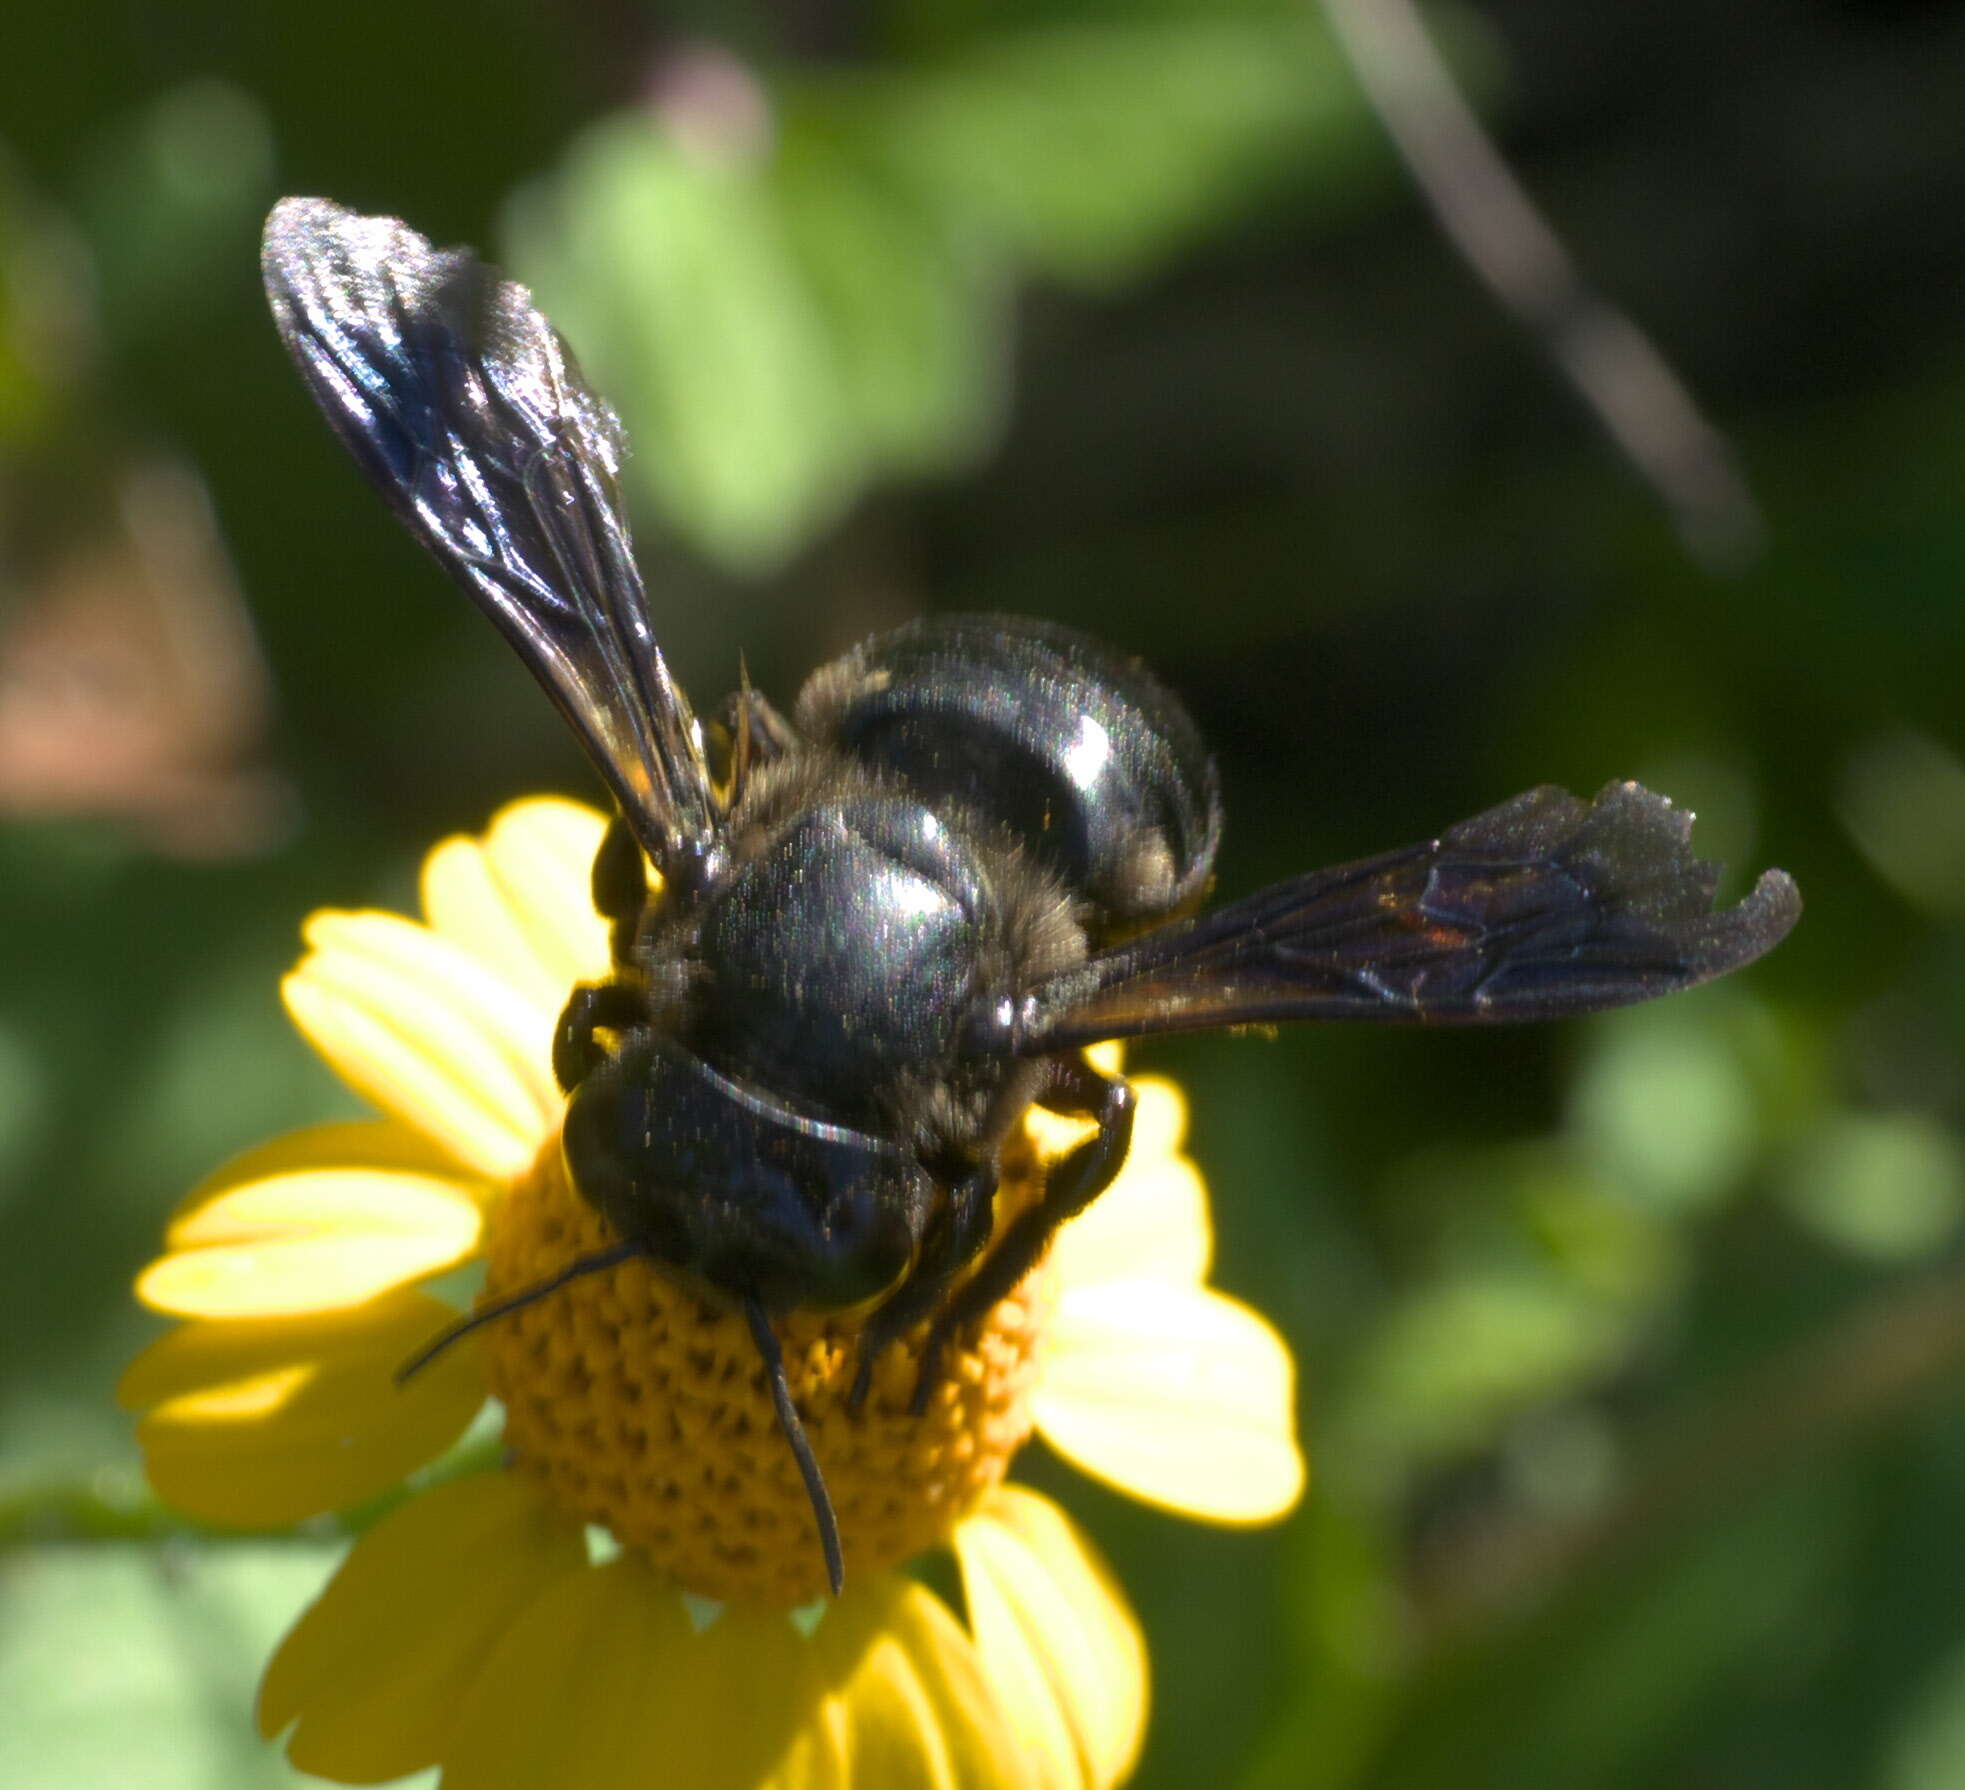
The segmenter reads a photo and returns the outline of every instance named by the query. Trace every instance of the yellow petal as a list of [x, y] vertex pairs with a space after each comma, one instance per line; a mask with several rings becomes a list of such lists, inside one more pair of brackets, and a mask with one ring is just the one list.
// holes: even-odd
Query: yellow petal
[[556, 980], [545, 967], [492, 876], [479, 842], [459, 836], [443, 840], [424, 860], [420, 882], [422, 907], [432, 930], [477, 963], [491, 971], [543, 1015], [550, 1016], [565, 999], [572, 984]]
[[483, 844], [494, 876], [553, 975], [570, 983], [604, 976], [611, 964], [607, 926], [592, 909], [591, 869], [608, 822], [605, 815], [586, 805], [557, 798], [534, 798], [509, 804], [494, 817]]
[[484, 1400], [478, 1362], [466, 1347], [448, 1351], [400, 1388], [392, 1380], [401, 1363], [457, 1315], [454, 1309], [416, 1291], [402, 1290], [351, 1310], [278, 1319], [197, 1321], [177, 1328], [146, 1350], [128, 1368], [117, 1392], [124, 1407], [145, 1412], [136, 1430], [151, 1481], [163, 1499], [203, 1520], [228, 1526], [277, 1527], [377, 1497], [455, 1442]]
[[[455, 1742], [445, 1757], [444, 1790], [534, 1790], [538, 1786], [666, 1784], [712, 1787], [723, 1779], [695, 1775], [698, 1758], [717, 1768], [704, 1728], [722, 1729], [718, 1708], [680, 1705], [675, 1695], [693, 1675], [692, 1633], [677, 1594], [632, 1555], [623, 1555], [606, 1565], [556, 1580], [514, 1618], [459, 1708]], [[773, 1661], [758, 1661], [757, 1722], [781, 1722], [780, 1688], [769, 1675]], [[742, 1722], [727, 1733], [734, 1751], [747, 1752], [755, 1737]]]
[[456, 1744], [447, 1762], [444, 1790], [533, 1790], [541, 1784], [664, 1784], [701, 1790], [836, 1790], [888, 1784], [922, 1790], [1008, 1790], [1027, 1781], [969, 1640], [944, 1608], [920, 1587], [888, 1574], [854, 1585], [807, 1639], [780, 1612], [731, 1607], [702, 1634], [690, 1627], [675, 1591], [632, 1555], [551, 1587], [517, 1620], [460, 1711]]
[[335, 1309], [359, 1304], [394, 1287], [446, 1270], [476, 1252], [483, 1214], [469, 1189], [453, 1180], [373, 1169], [322, 1168], [249, 1181], [200, 1204], [173, 1223], [168, 1234], [169, 1252], [138, 1277], [137, 1294], [154, 1309], [185, 1316], [243, 1317]]
[[433, 928], [555, 1016], [575, 983], [604, 976], [609, 968], [608, 929], [593, 910], [590, 889], [591, 865], [605, 829], [605, 819], [592, 809], [558, 799], [535, 799], [511, 805], [497, 814], [483, 839], [458, 837], [443, 842], [425, 862], [422, 881], [423, 908]]
[[438, 1763], [447, 1755], [460, 1704], [512, 1622], [551, 1582], [587, 1570], [579, 1531], [552, 1515], [528, 1483], [505, 1473], [482, 1473], [418, 1495], [360, 1538], [322, 1594], [279, 1646], [263, 1679], [256, 1712], [260, 1731], [270, 1739], [297, 1722], [287, 1750], [296, 1767], [343, 1782], [377, 1784]]
[[1026, 1115], [1024, 1124], [1045, 1162], [1055, 1161], [1078, 1143], [1091, 1137], [1096, 1130], [1095, 1121], [1081, 1117], [1072, 1117], [1051, 1113], [1040, 1107], [1032, 1107]]
[[[1050, 1257], [1061, 1284], [1078, 1285], [1099, 1281], [1156, 1278], [1196, 1285], [1206, 1276], [1212, 1257], [1212, 1234], [1205, 1186], [1190, 1160], [1178, 1152], [1186, 1127], [1185, 1101], [1173, 1084], [1158, 1078], [1141, 1078], [1135, 1085], [1140, 1097], [1132, 1145], [1125, 1164], [1110, 1188], [1059, 1232]], [[1046, 1116], [1050, 1124], [1084, 1126]]]
[[254, 1145], [228, 1160], [180, 1201], [171, 1219], [173, 1228], [204, 1206], [239, 1187], [281, 1175], [327, 1169], [369, 1169], [420, 1174], [445, 1180], [465, 1189], [481, 1203], [491, 1195], [493, 1184], [482, 1179], [460, 1176], [454, 1158], [418, 1132], [393, 1120], [364, 1120], [307, 1127]]
[[986, 1673], [1025, 1743], [1025, 1755], [1042, 1784], [1061, 1790], [1109, 1790], [1129, 1773], [1138, 1756], [1147, 1714], [1147, 1654], [1136, 1620], [1103, 1563], [1056, 1505], [1024, 1488], [1003, 1486], [954, 1534], [970, 1622]]
[[1206, 1187], [1194, 1165], [1184, 1157], [1129, 1161], [1111, 1187], [1057, 1233], [1050, 1260], [1061, 1285], [1073, 1286], [1146, 1279], [1196, 1286], [1206, 1277], [1211, 1262], [1213, 1241]]
[[1053, 1318], [1033, 1410], [1046, 1440], [1079, 1467], [1135, 1496], [1193, 1516], [1229, 1523], [1262, 1522], [1287, 1513], [1301, 1493], [1305, 1468], [1295, 1439], [1292, 1361], [1282, 1339], [1253, 1310], [1208, 1289], [1137, 1280], [1064, 1289]]
[[918, 1585], [903, 1584], [881, 1620], [881, 1632], [857, 1659], [843, 1690], [852, 1716], [851, 1756], [854, 1783], [934, 1786], [934, 1790], [982, 1790], [986, 1786], [1021, 1786], [1031, 1781], [1018, 1738], [984, 1673], [973, 1642], [939, 1601]]
[[961, 1781], [959, 1757], [945, 1735], [934, 1695], [907, 1648], [884, 1636], [871, 1646], [856, 1672], [852, 1708], [852, 1766], [862, 1781], [877, 1784], [918, 1784], [925, 1790], [952, 1790]]
[[531, 1004], [444, 939], [395, 915], [316, 913], [306, 928], [312, 951], [282, 985], [290, 1012], [303, 1033], [356, 1091], [447, 1148], [468, 1170], [497, 1178], [524, 1168], [557, 1120], [561, 1102], [550, 1069], [551, 1028]]
[[761, 1790], [854, 1790], [851, 1755], [851, 1717], [845, 1702], [836, 1695], [821, 1694], [787, 1751]]
[[1184, 1144], [1188, 1127], [1188, 1108], [1185, 1095], [1176, 1083], [1159, 1076], [1140, 1076], [1133, 1080], [1138, 1099], [1133, 1136], [1133, 1151], [1149, 1158], [1169, 1157], [1179, 1152]]

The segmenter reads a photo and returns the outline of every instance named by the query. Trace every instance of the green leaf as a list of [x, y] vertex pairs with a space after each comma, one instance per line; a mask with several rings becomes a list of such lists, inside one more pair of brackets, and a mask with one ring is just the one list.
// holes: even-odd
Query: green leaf
[[1408, 1466], [1490, 1443], [1510, 1420], [1532, 1406], [1570, 1390], [1617, 1362], [1628, 1347], [1634, 1316], [1544, 1270], [1469, 1271], [1414, 1295], [1390, 1311], [1371, 1334], [1329, 1426], [1326, 1450], [1331, 1472], [1349, 1475]]
[[0, 1783], [24, 1786], [116, 1785], [119, 1790], [238, 1790], [297, 1784], [298, 1776], [254, 1734], [251, 1711], [257, 1676], [276, 1639], [323, 1582], [338, 1548], [296, 1544], [201, 1546], [187, 1543], [169, 1547], [49, 1547], [6, 1557], [0, 1575]]
[[1911, 1710], [1895, 1734], [1882, 1780], [1885, 1790], [1952, 1790], [1965, 1780], [1965, 1648], [1944, 1659], [1914, 1695]]
[[637, 449], [628, 475], [688, 544], [742, 570], [778, 564], [878, 480], [954, 469], [977, 457], [994, 438], [1008, 392], [1007, 316], [1016, 278], [1033, 270], [1104, 290], [1143, 274], [1287, 173], [1315, 168], [1321, 150], [1355, 140], [1363, 112], [1321, 26], [1294, 15], [1160, 20], [1034, 29], [977, 41], [929, 68], [788, 77], [769, 126], [752, 137], [711, 141], [657, 109], [620, 114], [583, 135], [554, 179], [522, 196], [509, 213], [509, 256], [626, 418]]
[[629, 421], [636, 451], [628, 472], [690, 544], [740, 568], [769, 567], [834, 518], [872, 478], [950, 467], [975, 454], [991, 435], [1000, 401], [1005, 280], [992, 263], [821, 125], [789, 121], [771, 156], [707, 156], [646, 118], [624, 115], [591, 132], [573, 152], [555, 189], [536, 192], [513, 213], [514, 260]]
[[248, 248], [274, 189], [273, 127], [264, 110], [252, 96], [220, 79], [205, 77], [173, 87], [122, 118], [89, 160], [79, 209], [97, 255], [106, 331], [116, 341], [183, 326], [184, 317], [228, 290], [235, 257]]
[[552, 193], [536, 192], [513, 211], [512, 260], [588, 363], [590, 375], [629, 418], [636, 451], [628, 472], [652, 494], [678, 532], [704, 550], [737, 564], [769, 564], [840, 507], [867, 471], [867, 455], [844, 393], [835, 354], [781, 218], [775, 188], [759, 162], [694, 155], [644, 116], [623, 115], [591, 131], [576, 145]]
[[61, 415], [65, 387], [81, 373], [94, 347], [92, 270], [86, 251], [64, 220], [34, 194], [9, 157], [0, 154], [0, 446], [14, 453]]
[[889, 90], [878, 124], [895, 165], [933, 196], [937, 209], [974, 218], [1031, 268], [1075, 284], [1104, 289], [1140, 276], [1204, 230], [1247, 208], [1252, 195], [1291, 176], [1324, 175], [1377, 151], [1367, 111], [1329, 33], [1309, 6], [1280, 17], [1178, 17], [1036, 29], [981, 42]]
[[821, 128], [804, 128], [790, 118], [774, 174], [786, 230], [799, 258], [814, 306], [829, 335], [842, 394], [874, 465], [917, 473], [953, 467], [973, 457], [994, 437], [1006, 384], [1009, 284], [1006, 270], [968, 234], [947, 225], [875, 165]]
[[1956, 1139], [1942, 1124], [1920, 1113], [1868, 1114], [1844, 1112], [1825, 1116], [1796, 1144], [1789, 1174], [1780, 1187], [1791, 1212], [1817, 1234], [1859, 1257], [1882, 1263], [1912, 1261], [1931, 1254], [1955, 1235], [1965, 1208], [1965, 1158]]
[[1719, 1203], [1736, 1188], [1759, 1146], [1759, 1117], [1748, 1049], [1753, 1040], [1729, 1025], [1726, 1000], [1711, 996], [1616, 1014], [1593, 1030], [1593, 1051], [1578, 1076], [1571, 1097], [1571, 1124], [1584, 1155], [1606, 1179], [1623, 1187], [1633, 1200], [1663, 1216], [1685, 1216]]
[[[1789, 1482], [1748, 1508], [1569, 1582], [1563, 1595], [1531, 1621], [1496, 1633], [1487, 1647], [1443, 1654], [1435, 1670], [1423, 1678], [1369, 1784], [1466, 1789], [1559, 1790], [1730, 1780], [1699, 1773], [1715, 1757], [1698, 1743], [1768, 1676], [1805, 1663], [1826, 1615], [1837, 1608], [1838, 1578], [1858, 1532], [1846, 1486]], [[1796, 1782], [1775, 1769], [1765, 1782]]]

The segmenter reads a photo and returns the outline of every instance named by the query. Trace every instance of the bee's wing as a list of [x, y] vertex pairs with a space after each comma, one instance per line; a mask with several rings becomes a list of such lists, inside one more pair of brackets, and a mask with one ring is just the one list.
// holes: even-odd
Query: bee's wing
[[1212, 912], [1127, 941], [1034, 988], [1023, 1003], [1018, 1051], [1032, 1056], [1109, 1038], [1294, 1019], [1366, 1019], [1428, 1023], [1489, 1023], [1542, 1019], [1638, 1002], [1703, 982], [1762, 956], [1785, 936], [1801, 913], [1798, 889], [1785, 872], [1767, 871], [1743, 902], [1717, 913], [1710, 906], [1719, 871], [1691, 855], [1691, 817], [1634, 783], [1617, 783], [1588, 803], [1553, 786], [1531, 790], [1420, 845], [1285, 882]]
[[652, 637], [616, 480], [625, 440], [614, 411], [585, 384], [572, 354], [526, 292], [464, 249], [441, 250], [395, 219], [361, 216], [323, 199], [287, 198], [272, 211], [261, 255], [265, 282], [280, 335], [338, 436], [409, 527], [491, 616], [553, 698], [605, 777], [641, 844], [663, 865], [709, 839], [717, 820], [693, 718]]

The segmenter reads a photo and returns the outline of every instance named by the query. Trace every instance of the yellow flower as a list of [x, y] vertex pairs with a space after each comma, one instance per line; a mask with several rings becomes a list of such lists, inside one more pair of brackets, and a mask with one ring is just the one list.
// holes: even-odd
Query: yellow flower
[[[907, 1416], [915, 1339], [890, 1351], [862, 1417], [844, 1413], [856, 1314], [800, 1314], [780, 1326], [791, 1381], [845, 1530], [848, 1586], [836, 1604], [809, 1602], [820, 1564], [811, 1517], [741, 1321], [639, 1259], [592, 1276], [480, 1332], [398, 1388], [393, 1372], [457, 1314], [420, 1285], [482, 1255], [492, 1288], [520, 1285], [600, 1234], [559, 1170], [549, 1039], [567, 991], [607, 969], [606, 934], [586, 895], [602, 818], [569, 802], [527, 801], [502, 812], [482, 840], [450, 839], [425, 863], [422, 925], [386, 913], [316, 914], [285, 998], [304, 1035], [383, 1117], [303, 1131], [246, 1153], [189, 1196], [138, 1288], [147, 1304], [186, 1320], [132, 1364], [123, 1384], [158, 1491], [191, 1514], [223, 1526], [274, 1527], [385, 1497], [446, 1452], [494, 1393], [505, 1408], [505, 1464], [416, 1490], [365, 1533], [268, 1665], [258, 1720], [306, 1771], [366, 1784], [440, 1764], [447, 1790], [658, 1782], [699, 1790], [889, 1785], [1097, 1787], [1123, 1780], [1141, 1744], [1147, 1699], [1145, 1646], [1120, 1592], [1062, 1510], [1002, 1475], [1032, 1427], [1082, 1469], [1172, 1510], [1230, 1524], [1278, 1517], [1301, 1492], [1288, 1351], [1259, 1316], [1205, 1286], [1211, 1248], [1205, 1190], [1180, 1148], [1184, 1108], [1172, 1086], [1147, 1078], [1125, 1171], [955, 1357], [927, 1414]], [[1083, 1127], [1036, 1113], [1005, 1188], [1029, 1190]], [[936, 1544], [952, 1549], [963, 1591], [960, 1616], [903, 1566]]]

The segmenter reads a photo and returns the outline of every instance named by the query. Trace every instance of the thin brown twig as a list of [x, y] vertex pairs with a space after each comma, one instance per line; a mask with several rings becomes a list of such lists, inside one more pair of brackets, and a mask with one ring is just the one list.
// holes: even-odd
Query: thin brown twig
[[1455, 84], [1416, 8], [1407, 0], [1320, 0], [1370, 104], [1443, 231], [1502, 306], [1536, 339], [1590, 408], [1608, 435], [1664, 503], [1687, 549], [1712, 568], [1734, 568], [1757, 552], [1762, 534], [1761, 516], [1725, 442], [1656, 347], [1630, 319], [1587, 285], [1557, 236], [1535, 208]]

